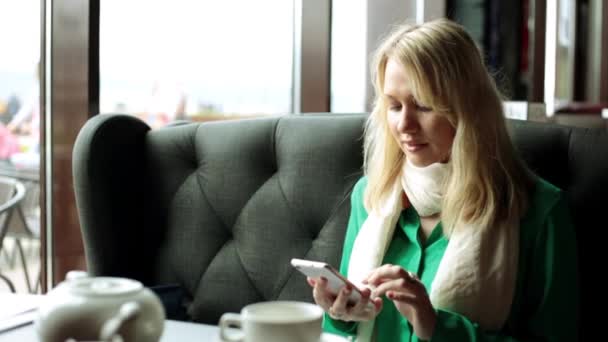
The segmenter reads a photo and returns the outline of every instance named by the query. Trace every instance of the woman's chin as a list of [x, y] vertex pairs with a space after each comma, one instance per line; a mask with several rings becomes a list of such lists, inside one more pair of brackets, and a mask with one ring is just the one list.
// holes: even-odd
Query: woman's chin
[[431, 158], [427, 156], [418, 155], [414, 154], [406, 154], [406, 158], [410, 161], [411, 164], [417, 167], [426, 167], [432, 164], [442, 162], [442, 160], [438, 158]]

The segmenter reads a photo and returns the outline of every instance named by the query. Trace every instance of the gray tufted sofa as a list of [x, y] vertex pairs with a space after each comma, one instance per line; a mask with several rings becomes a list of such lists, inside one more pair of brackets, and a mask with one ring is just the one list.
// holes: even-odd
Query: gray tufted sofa
[[[73, 153], [73, 170], [75, 191], [89, 270], [94, 275], [124, 276], [138, 279], [150, 286], [176, 284], [183, 289], [189, 319], [200, 322], [216, 323], [223, 312], [240, 310], [246, 304], [259, 301], [281, 299], [312, 300], [310, 291], [303, 277], [289, 266], [289, 260], [294, 257], [322, 260], [338, 266], [350, 207], [349, 196], [351, 189], [362, 173], [362, 139], [365, 114], [326, 114], [294, 115], [235, 121], [178, 124], [151, 132], [143, 121], [127, 115], [99, 115], [89, 120], [79, 133]], [[603, 196], [608, 191], [608, 137], [604, 131], [519, 121], [509, 121], [512, 137], [522, 156], [538, 174], [569, 192], [577, 230], [605, 228]], [[600, 290], [590, 271], [594, 261], [602, 258], [602, 241], [592, 234], [578, 234], [583, 294], [583, 324], [592, 328], [594, 316], [586, 315], [584, 309], [593, 302], [592, 295]]]

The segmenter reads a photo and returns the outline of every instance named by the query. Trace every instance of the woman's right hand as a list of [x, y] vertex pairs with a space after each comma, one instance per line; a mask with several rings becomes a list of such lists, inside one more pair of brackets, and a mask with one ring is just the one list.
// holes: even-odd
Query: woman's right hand
[[[371, 298], [371, 290], [367, 288], [361, 290], [362, 298], [354, 305], [348, 305], [347, 300], [352, 290], [347, 286], [342, 287], [337, 296], [327, 290], [327, 280], [322, 277], [318, 279], [307, 277], [307, 282], [313, 289], [313, 297], [316, 303], [324, 309], [329, 315], [333, 319], [345, 321], [367, 321], [375, 318], [382, 308], [382, 301], [381, 297]], [[367, 305], [370, 303], [374, 305]]]

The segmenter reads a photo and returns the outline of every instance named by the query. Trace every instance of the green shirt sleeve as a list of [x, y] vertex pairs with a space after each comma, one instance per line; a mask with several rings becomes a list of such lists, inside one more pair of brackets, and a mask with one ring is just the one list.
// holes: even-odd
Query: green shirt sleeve
[[549, 211], [539, 228], [531, 251], [519, 256], [529, 257], [530, 267], [524, 280], [524, 309], [517, 314], [510, 317], [505, 328], [500, 333], [485, 333], [473, 322], [459, 314], [437, 309], [437, 324], [431, 341], [574, 341], [578, 340], [579, 291], [577, 263], [576, 237], [569, 214], [569, 209], [564, 195], [560, 193], [560, 198]]
[[[363, 205], [363, 195], [367, 182], [367, 178], [361, 178], [355, 185], [351, 197], [351, 209], [346, 233], [343, 248], [340, 270], [341, 274], [348, 275], [348, 266], [353, 245], [357, 235], [360, 229], [368, 215]], [[356, 336], [357, 326], [356, 322], [346, 322], [332, 319], [326, 312], [323, 322], [323, 329], [327, 332], [343, 336]]]

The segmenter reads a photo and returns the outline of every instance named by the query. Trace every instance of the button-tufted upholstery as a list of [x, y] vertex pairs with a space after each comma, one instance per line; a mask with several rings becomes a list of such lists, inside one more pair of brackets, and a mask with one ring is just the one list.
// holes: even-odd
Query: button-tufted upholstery
[[225, 311], [237, 311], [247, 303], [272, 299], [311, 300], [310, 290], [302, 277], [288, 263], [292, 257], [324, 260], [338, 266], [350, 207], [349, 192], [361, 175], [362, 153], [360, 146], [362, 115], [276, 118], [184, 125], [152, 131], [142, 122], [132, 117], [103, 115], [91, 119], [80, 133], [74, 152], [74, 180], [89, 267], [92, 274], [135, 277], [149, 284], [181, 283], [192, 300], [189, 311], [194, 320], [215, 323]]
[[[73, 169], [76, 195], [89, 270], [94, 275], [126, 276], [142, 280], [146, 285], [180, 284], [188, 295], [190, 317], [199, 322], [216, 323], [221, 314], [228, 311], [237, 311], [246, 304], [263, 300], [284, 299], [311, 300], [311, 295], [304, 278], [290, 267], [289, 260], [294, 257], [322, 260], [338, 266], [350, 207], [349, 194], [354, 184], [361, 175], [364, 114], [320, 114], [300, 116], [295, 115], [236, 121], [183, 124], [152, 131], [140, 120], [126, 115], [102, 115], [92, 118], [82, 129], [76, 142]], [[578, 235], [584, 303], [590, 302], [592, 294], [599, 290], [587, 269], [600, 256], [601, 242], [592, 234], [593, 230], [605, 228], [602, 196], [608, 188], [608, 137], [604, 131], [510, 120], [512, 136], [523, 157], [538, 174], [569, 192]]]

